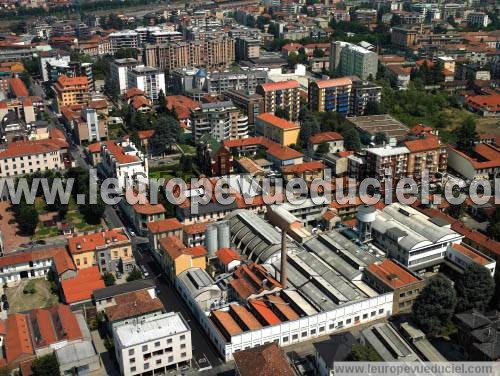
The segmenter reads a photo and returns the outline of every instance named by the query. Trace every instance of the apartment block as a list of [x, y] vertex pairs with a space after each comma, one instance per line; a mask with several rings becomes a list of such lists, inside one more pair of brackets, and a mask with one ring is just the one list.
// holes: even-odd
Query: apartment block
[[264, 106], [263, 97], [258, 94], [248, 94], [247, 92], [240, 90], [228, 90], [223, 93], [225, 98], [232, 101], [236, 106], [242, 110], [244, 114], [248, 117], [248, 124], [251, 125], [255, 124], [255, 120], [264, 110]]
[[125, 94], [128, 88], [128, 72], [137, 67], [141, 65], [136, 59], [130, 58], [126, 58], [124, 59], [117, 59], [113, 61], [110, 65], [110, 78], [111, 87], [115, 90], [120, 94]]
[[55, 93], [57, 102], [57, 106], [59, 110], [64, 106], [68, 106], [78, 104], [86, 104], [89, 100], [89, 84], [86, 76], [76, 77], [68, 77], [64, 75], [60, 75], [52, 87]]
[[296, 124], [276, 116], [270, 113], [261, 113], [256, 119], [255, 129], [258, 134], [262, 135], [266, 138], [283, 146], [288, 146], [299, 143], [298, 142], [300, 127]]
[[407, 166], [407, 172], [408, 176], [412, 176], [417, 181], [421, 180], [423, 171], [428, 171], [430, 181], [438, 180], [437, 174], [445, 173], [447, 169], [447, 150], [446, 145], [442, 145], [439, 139], [439, 137], [431, 134], [425, 134], [424, 137], [413, 140], [408, 140], [403, 143], [409, 151]]
[[385, 146], [387, 147], [372, 148], [366, 149], [366, 170], [369, 177], [375, 178], [382, 184], [391, 178], [394, 183], [407, 176], [407, 168], [408, 156], [410, 152], [407, 147], [395, 147]]
[[68, 144], [65, 139], [56, 138], [48, 139], [29, 141], [19, 141], [10, 143], [1, 150], [0, 148], [0, 177], [11, 177], [51, 170], [61, 170], [65, 168], [65, 159], [68, 149]]
[[149, 184], [149, 174], [148, 161], [144, 154], [137, 148], [135, 144], [128, 139], [123, 139], [115, 141], [105, 141], [100, 144], [101, 164], [104, 173], [109, 177], [116, 178], [118, 183], [116, 187], [117, 192], [123, 193], [127, 189], [131, 187], [135, 187], [140, 184], [146, 186]]
[[76, 77], [83, 76], [87, 77], [90, 91], [95, 91], [95, 87], [93, 75], [92, 63], [84, 63], [77, 61], [70, 61], [60, 60], [62, 61], [47, 62], [46, 66], [49, 82], [55, 82], [60, 75], [64, 75], [68, 77]]
[[175, 312], [169, 312], [134, 322], [113, 327], [113, 335], [115, 346], [115, 355], [120, 368], [121, 375], [126, 376], [164, 373], [172, 367], [190, 363], [192, 356], [191, 329], [188, 324], [180, 314]]
[[163, 72], [153, 67], [142, 66], [138, 67], [135, 67], [127, 71], [127, 88], [137, 88], [145, 93], [146, 96], [152, 100], [157, 100], [160, 92], [166, 93], [165, 82], [165, 76]]
[[209, 134], [216, 140], [220, 142], [229, 139], [244, 138], [248, 136], [248, 117], [243, 115], [239, 109], [230, 101], [221, 101], [223, 102], [206, 103], [202, 103], [199, 108], [193, 109], [190, 116], [193, 135], [195, 141], [198, 142], [204, 134]]
[[144, 51], [145, 64], [149, 66], [156, 67], [165, 70], [169, 70], [189, 66], [194, 66], [207, 69], [223, 69], [228, 67], [231, 63], [235, 61], [235, 44], [234, 39], [225, 37], [214, 37], [201, 40], [182, 42], [171, 42], [160, 44], [145, 46]]
[[264, 99], [264, 112], [268, 112], [273, 114], [280, 109], [284, 111], [289, 121], [297, 121], [298, 119], [300, 108], [300, 103], [299, 82], [294, 80], [287, 80], [289, 81], [266, 83], [258, 86], [255, 93], [262, 95]]
[[309, 107], [312, 111], [319, 112], [337, 112], [340, 114], [347, 115], [349, 110], [350, 98], [352, 84], [352, 80], [346, 77], [326, 80], [313, 81], [309, 83], [309, 89], [308, 93], [309, 99]]
[[108, 272], [115, 272], [119, 271], [123, 273], [131, 271], [135, 263], [132, 251], [132, 242], [123, 228], [116, 228], [110, 230], [81, 235], [75, 235], [67, 239], [68, 249], [78, 270], [92, 267], [97, 265], [101, 273]]
[[344, 76], [356, 75], [363, 80], [367, 80], [371, 76], [375, 79], [378, 67], [378, 55], [374, 52], [367, 50], [367, 49], [347, 42], [333, 41], [331, 45], [330, 58], [330, 71], [334, 74], [338, 74]]
[[132, 30], [124, 30], [109, 34], [109, 39], [111, 47], [111, 53], [114, 54], [118, 50], [124, 48], [139, 48], [139, 35], [136, 31]]
[[356, 77], [351, 79], [353, 83], [352, 85], [350, 97], [349, 116], [361, 116], [365, 115], [366, 107], [369, 102], [373, 102], [380, 103], [381, 99], [382, 87], [370, 82], [361, 80]]
[[236, 47], [235, 45], [236, 51], [236, 58], [239, 62], [241, 60], [258, 59], [260, 56], [260, 40], [254, 38], [244, 37], [237, 37], [236, 40]]

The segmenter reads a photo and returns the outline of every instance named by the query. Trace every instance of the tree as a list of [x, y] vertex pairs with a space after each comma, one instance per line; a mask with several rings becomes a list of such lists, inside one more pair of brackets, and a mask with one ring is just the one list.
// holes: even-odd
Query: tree
[[131, 271], [126, 278], [126, 281], [129, 282], [136, 280], [142, 279], [142, 274], [140, 270], [135, 267], [134, 267]]
[[100, 195], [97, 195], [97, 201], [94, 205], [89, 203], [89, 198], [87, 195], [85, 204], [79, 206], [79, 211], [83, 216], [86, 223], [95, 225], [100, 223], [101, 219], [103, 216], [106, 207]]
[[138, 55], [138, 53], [137, 49], [133, 48], [121, 48], [116, 51], [114, 55], [115, 59], [132, 58], [137, 59]]
[[156, 155], [163, 154], [172, 150], [173, 145], [179, 141], [181, 137], [181, 131], [180, 124], [174, 117], [162, 115], [159, 119], [154, 136], [150, 139], [149, 144], [150, 150], [152, 154]]
[[290, 68], [294, 68], [298, 63], [299, 60], [297, 52], [293, 51], [289, 53], [287, 59], [288, 65]]
[[375, 136], [374, 137], [374, 142], [376, 145], [380, 145], [385, 144], [389, 142], [389, 139], [386, 133], [384, 132], [376, 132]]
[[321, 49], [320, 49], [317, 47], [315, 47], [313, 51], [313, 57], [317, 58], [321, 58], [325, 56], [325, 52]]
[[330, 148], [328, 143], [327, 142], [323, 142], [319, 144], [316, 150], [316, 153], [322, 155], [326, 154], [329, 152]]
[[364, 115], [378, 115], [383, 113], [382, 110], [380, 103], [376, 101], [368, 101], [366, 105]]
[[116, 280], [115, 277], [112, 273], [106, 272], [103, 275], [103, 280], [106, 286], [110, 286], [114, 285]]
[[353, 344], [351, 350], [351, 352], [348, 357], [348, 360], [353, 361], [382, 361], [382, 359], [378, 353], [371, 346], [367, 344]]
[[37, 210], [33, 205], [29, 205], [23, 202], [19, 204], [14, 206], [14, 214], [19, 228], [22, 233], [28, 235], [33, 235], [38, 224], [39, 219]]
[[361, 149], [361, 144], [359, 135], [355, 128], [351, 127], [345, 129], [342, 133], [342, 135], [344, 139], [344, 146], [346, 150], [360, 151]]
[[33, 363], [31, 367], [34, 376], [48, 376], [59, 375], [59, 365], [55, 353], [39, 357]]
[[475, 119], [469, 116], [462, 122], [460, 126], [456, 131], [457, 141], [457, 145], [458, 149], [466, 153], [470, 153], [474, 149], [475, 145], [479, 138], [479, 137], [476, 131], [476, 124]]
[[301, 145], [303, 146], [307, 145], [308, 141], [311, 136], [316, 134], [320, 132], [321, 130], [319, 123], [315, 116], [306, 109], [301, 115], [302, 120], [301, 120], [299, 137]]
[[162, 89], [160, 89], [160, 91], [158, 94], [158, 113], [165, 113], [166, 111], [166, 102], [165, 95]]
[[438, 275], [425, 286], [413, 305], [412, 313], [413, 319], [425, 333], [433, 336], [441, 334], [451, 322], [451, 318], [454, 312], [457, 300], [456, 293], [448, 279], [440, 275]]
[[463, 274], [456, 284], [456, 288], [458, 301], [457, 306], [457, 311], [462, 312], [474, 308], [483, 311], [488, 305], [493, 295], [495, 286], [494, 281], [490, 274], [489, 270], [483, 266], [475, 263], [470, 263], [465, 269]]
[[179, 167], [182, 172], [192, 172], [193, 170], [193, 158], [191, 155], [187, 155], [185, 154], [181, 156], [179, 163]]

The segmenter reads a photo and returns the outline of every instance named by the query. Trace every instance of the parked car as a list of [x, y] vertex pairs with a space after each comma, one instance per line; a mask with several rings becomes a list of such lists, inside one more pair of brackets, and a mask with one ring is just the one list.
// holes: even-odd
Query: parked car
[[8, 301], [4, 301], [3, 304], [3, 310], [7, 310], [9, 309], [9, 305]]

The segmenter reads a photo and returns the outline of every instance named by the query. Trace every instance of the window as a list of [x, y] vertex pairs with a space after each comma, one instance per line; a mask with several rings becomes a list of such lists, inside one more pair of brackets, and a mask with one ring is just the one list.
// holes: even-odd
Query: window
[[143, 353], [144, 352], [148, 350], [148, 345], [143, 345], [142, 348]]
[[187, 353], [186, 352], [182, 352], [181, 354], [181, 358], [185, 358], [187, 355]]
[[329, 325], [329, 330], [331, 330], [335, 328], [335, 324], [333, 323]]
[[283, 337], [283, 342], [288, 342], [289, 338], [290, 337], [287, 336]]
[[185, 335], [181, 335], [180, 338], [180, 340], [185, 340]]
[[155, 347], [159, 347], [160, 345], [160, 341], [156, 341], [158, 342], [155, 342], [154, 346], [155, 344]]
[[129, 349], [129, 355], [134, 355], [134, 349]]
[[136, 367], [134, 366], [130, 368], [130, 372], [135, 372], [136, 371]]
[[297, 340], [298, 338], [298, 334], [293, 334], [292, 336], [292, 340]]
[[363, 319], [367, 319], [368, 318], [368, 314], [363, 314]]
[[347, 325], [351, 324], [352, 320], [351, 318], [350, 318], [346, 320], [346, 325]]
[[173, 356], [169, 356], [168, 358], [168, 362], [170, 363], [173, 362], [173, 358], [174, 360]]
[[130, 358], [130, 360], [129, 360], [131, 364], [135, 363], [135, 358]]
[[311, 335], [315, 335], [316, 333], [316, 329], [311, 329], [310, 333]]
[[381, 309], [379, 309], [378, 313], [381, 314], [385, 311], [384, 310], [383, 308]]
[[356, 322], [360, 320], [360, 316], [355, 316], [354, 321]]
[[172, 343], [172, 339], [170, 338], [167, 339], [167, 344], [168, 344]]
[[337, 326], [339, 327], [343, 327], [344, 325], [343, 321], [339, 321]]
[[320, 333], [325, 331], [325, 327], [323, 326], [322, 325], [319, 329], [319, 331]]
[[302, 332], [301, 336], [304, 337], [308, 336], [307, 335], [307, 331], [303, 331], [305, 332]]
[[162, 359], [161, 361], [161, 359], [157, 359], [156, 362], [156, 364], [161, 364]]
[[183, 349], [184, 349], [186, 348], [186, 344], [182, 343], [184, 344], [181, 344], [180, 348]]
[[376, 312], [374, 311], [371, 312], [371, 317], [375, 316], [376, 314]]
[[149, 369], [149, 363], [144, 363], [144, 368], [145, 370]]

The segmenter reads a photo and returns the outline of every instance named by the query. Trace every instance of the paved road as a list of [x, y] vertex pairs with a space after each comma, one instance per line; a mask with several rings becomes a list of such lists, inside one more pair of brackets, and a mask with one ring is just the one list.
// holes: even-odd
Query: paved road
[[222, 361], [216, 349], [184, 301], [177, 292], [172, 283], [162, 276], [158, 265], [148, 251], [141, 251], [139, 258], [138, 263], [146, 266], [152, 276], [156, 276], [157, 285], [160, 291], [159, 297], [163, 303], [167, 311], [180, 312], [187, 321], [191, 328], [192, 343], [193, 349], [193, 359], [198, 362], [204, 358], [208, 359], [212, 367], [216, 367], [222, 365]]

